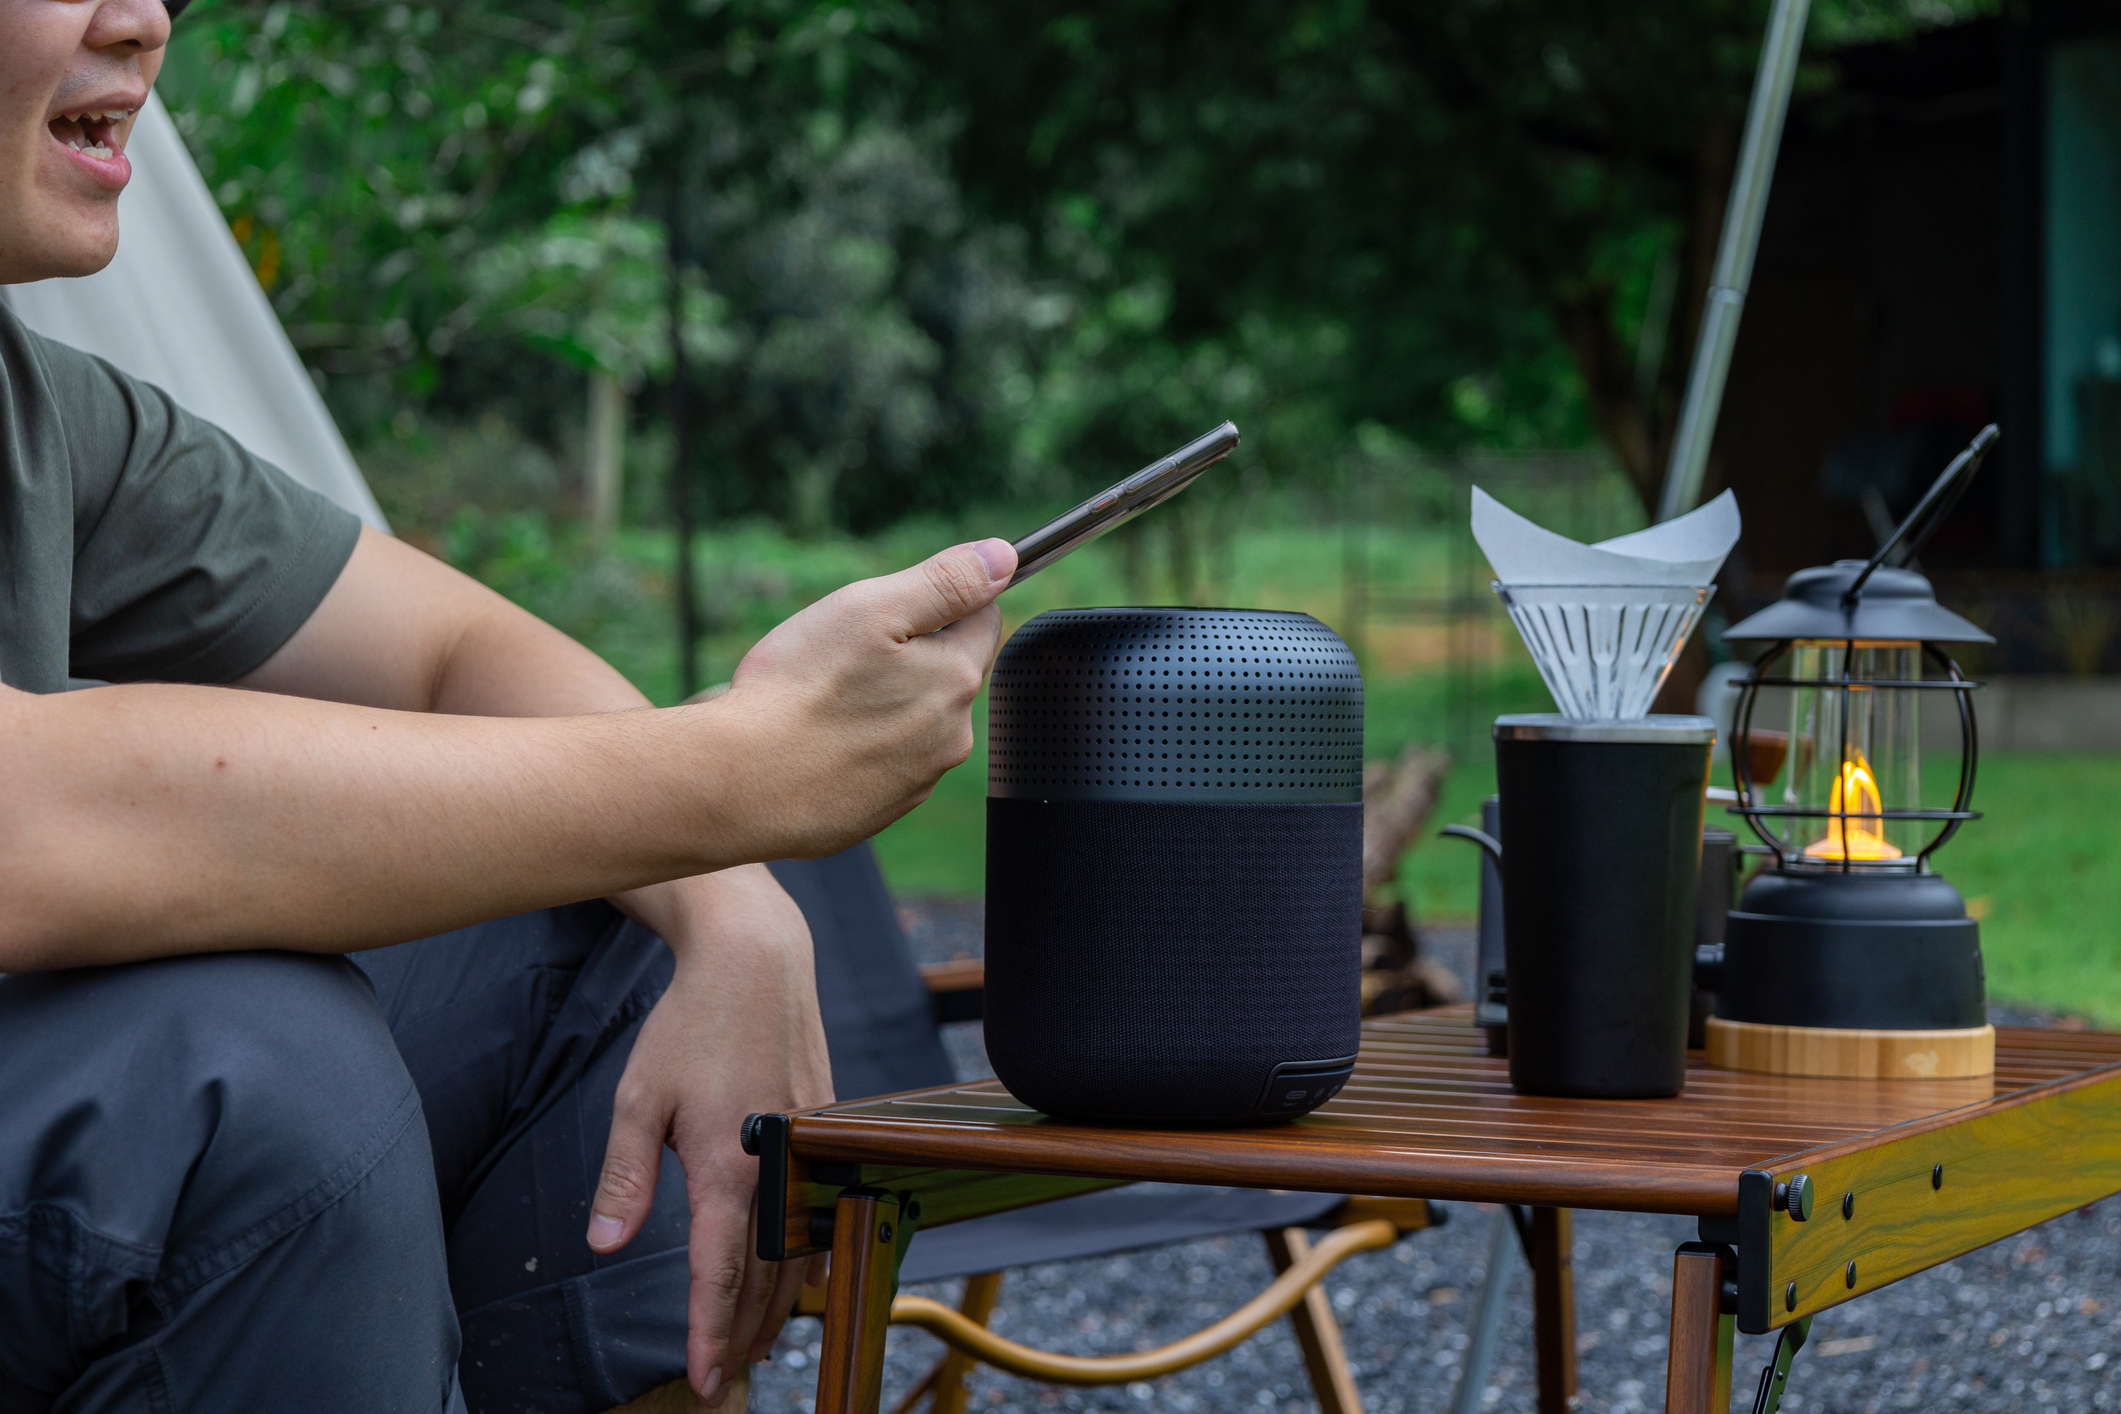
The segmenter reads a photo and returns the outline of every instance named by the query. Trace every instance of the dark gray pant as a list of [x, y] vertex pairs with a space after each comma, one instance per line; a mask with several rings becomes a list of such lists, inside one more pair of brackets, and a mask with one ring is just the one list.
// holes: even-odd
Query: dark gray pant
[[672, 960], [659, 939], [599, 902], [498, 921], [349, 959], [265, 952], [179, 958], [111, 968], [0, 976], [0, 1414], [239, 1411], [249, 1414], [605, 1410], [683, 1373], [687, 1220], [681, 1170], [667, 1153], [654, 1216], [622, 1254], [600, 1259], [583, 1241], [618, 1079], [644, 1015], [668, 982]]

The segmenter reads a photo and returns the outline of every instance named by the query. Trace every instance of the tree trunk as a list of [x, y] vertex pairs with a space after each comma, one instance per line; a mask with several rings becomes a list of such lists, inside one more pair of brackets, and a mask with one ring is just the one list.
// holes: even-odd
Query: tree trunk
[[1601, 286], [1563, 300], [1557, 312], [1558, 323], [1585, 386], [1592, 417], [1648, 510], [1654, 513], [1663, 469], [1658, 458], [1662, 439], [1637, 391], [1633, 358], [1614, 332], [1610, 288]]
[[680, 696], [689, 697], [699, 689], [698, 650], [700, 623], [693, 556], [695, 524], [693, 486], [695, 451], [690, 417], [689, 366], [683, 335], [682, 304], [687, 257], [682, 232], [684, 216], [682, 197], [674, 192], [670, 216], [668, 288], [673, 456], [669, 487], [677, 544], [675, 570]]
[[1396, 877], [1398, 862], [1439, 801], [1451, 762], [1448, 752], [1410, 744], [1397, 763], [1371, 762], [1365, 769], [1363, 797], [1363, 887], [1365, 895]]
[[1172, 602], [1185, 605], [1197, 604], [1198, 568], [1194, 540], [1193, 514], [1187, 505], [1181, 503], [1164, 509], [1162, 517], [1167, 538], [1169, 578], [1172, 591]]
[[1698, 336], [1733, 175], [1737, 133], [1729, 119], [1718, 118], [1704, 129], [1697, 150], [1693, 204], [1681, 243], [1684, 255], [1683, 306], [1662, 352], [1655, 387], [1645, 387], [1637, 375], [1635, 354], [1622, 345], [1614, 330], [1611, 286], [1597, 282], [1555, 302], [1555, 319], [1583, 381], [1594, 424], [1613, 451], [1651, 517], [1656, 514], [1677, 417]]
[[601, 554], [608, 549], [620, 521], [623, 492], [623, 459], [627, 396], [621, 381], [601, 371], [590, 373], [586, 442], [585, 491], [589, 514], [591, 547]]
[[1136, 605], [1146, 605], [1155, 601], [1150, 582], [1149, 558], [1145, 533], [1146, 527], [1137, 521], [1114, 533], [1111, 538], [1119, 558], [1122, 582], [1128, 601]]
[[1342, 611], [1339, 632], [1359, 660], [1367, 658], [1366, 627], [1370, 597], [1368, 484], [1363, 472], [1351, 465], [1346, 474], [1343, 509]]

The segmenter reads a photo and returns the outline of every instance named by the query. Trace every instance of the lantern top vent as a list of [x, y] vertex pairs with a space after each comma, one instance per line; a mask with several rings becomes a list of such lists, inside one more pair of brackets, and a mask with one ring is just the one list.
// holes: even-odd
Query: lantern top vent
[[1849, 590], [1866, 570], [1866, 561], [1840, 560], [1831, 565], [1806, 569], [1789, 576], [1782, 599], [1724, 632], [1725, 641], [1829, 640], [1910, 641], [1941, 643], [1992, 643], [1996, 640], [1974, 624], [1938, 604], [1929, 579], [1910, 569], [1879, 566], [1870, 573], [1853, 604], [1846, 602]]

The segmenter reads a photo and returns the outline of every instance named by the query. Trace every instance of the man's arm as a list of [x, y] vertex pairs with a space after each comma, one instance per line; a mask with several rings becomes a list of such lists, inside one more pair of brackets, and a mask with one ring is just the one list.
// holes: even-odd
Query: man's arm
[[1009, 574], [1007, 546], [958, 547], [897, 575], [849, 586], [784, 623], [745, 659], [733, 691], [711, 703], [655, 711], [588, 651], [414, 549], [371, 534], [310, 622], [244, 685], [349, 702], [175, 685], [128, 685], [46, 697], [0, 689], [0, 972], [105, 963], [186, 952], [266, 946], [337, 952], [381, 945], [524, 909], [631, 890], [758, 860], [826, 853], [872, 834], [920, 800], [971, 748], [968, 708], [999, 637], [992, 601]]

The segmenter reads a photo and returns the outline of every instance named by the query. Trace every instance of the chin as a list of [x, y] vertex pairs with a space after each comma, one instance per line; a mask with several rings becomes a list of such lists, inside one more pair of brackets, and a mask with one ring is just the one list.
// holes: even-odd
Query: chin
[[54, 278], [76, 278], [96, 274], [110, 264], [118, 249], [119, 233], [115, 210], [77, 221], [60, 230], [6, 231], [0, 226], [0, 283], [25, 283]]

